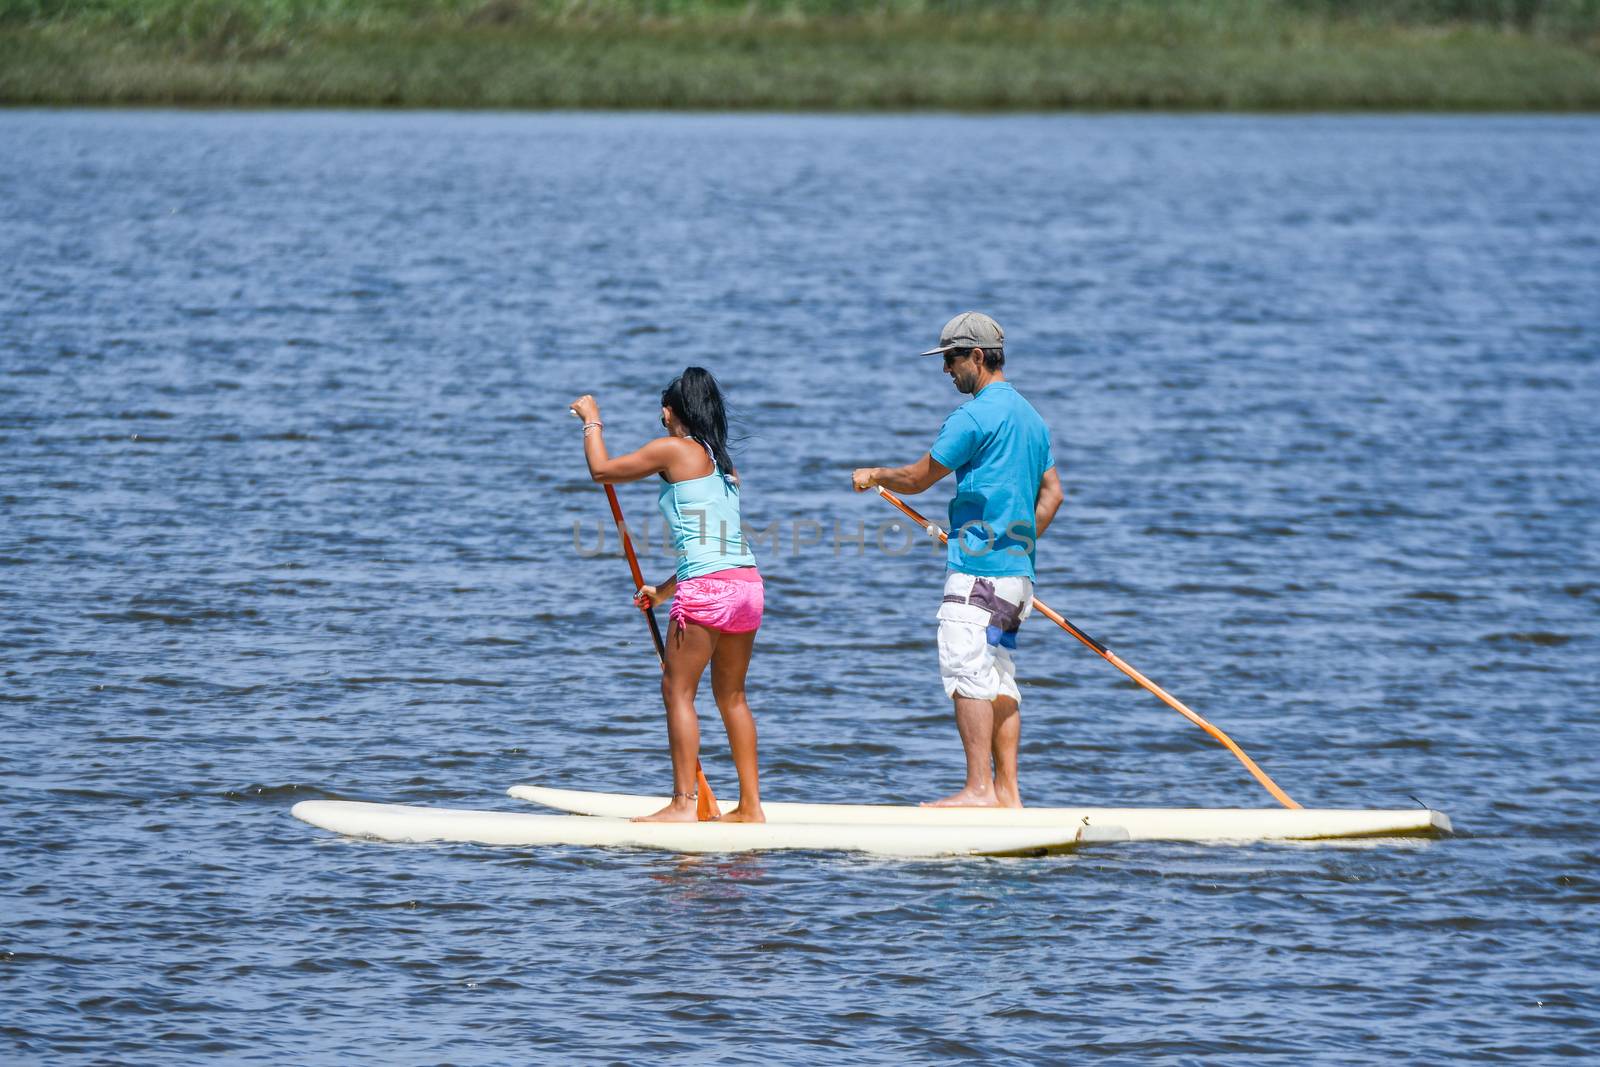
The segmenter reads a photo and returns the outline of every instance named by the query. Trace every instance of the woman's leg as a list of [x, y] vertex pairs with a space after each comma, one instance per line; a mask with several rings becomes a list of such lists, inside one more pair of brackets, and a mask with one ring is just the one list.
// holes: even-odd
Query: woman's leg
[[756, 725], [745, 696], [745, 680], [756, 632], [721, 634], [711, 660], [713, 693], [725, 724], [740, 785], [739, 806], [722, 817], [724, 822], [765, 822], [760, 801]]
[[634, 821], [696, 821], [696, 772], [699, 748], [699, 724], [694, 702], [700, 678], [718, 645], [719, 634], [715, 630], [690, 622], [681, 627], [670, 623], [666, 644], [667, 655], [661, 685], [667, 720], [667, 728], [673, 771], [673, 794], [667, 806], [651, 815], [641, 817]]

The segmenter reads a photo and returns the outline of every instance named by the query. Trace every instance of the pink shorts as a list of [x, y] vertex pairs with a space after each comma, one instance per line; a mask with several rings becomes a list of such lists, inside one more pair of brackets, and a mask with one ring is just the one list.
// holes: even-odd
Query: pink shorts
[[764, 586], [757, 568], [746, 567], [725, 570], [683, 581], [677, 585], [669, 613], [669, 619], [681, 629], [686, 621], [727, 633], [744, 633], [757, 630], [761, 623], [764, 605]]

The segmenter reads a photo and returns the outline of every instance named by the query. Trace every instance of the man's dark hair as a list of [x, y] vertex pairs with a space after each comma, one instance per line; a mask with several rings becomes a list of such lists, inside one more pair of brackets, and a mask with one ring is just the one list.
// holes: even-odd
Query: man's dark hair
[[[1004, 363], [1004, 355], [1003, 348], [983, 348], [984, 356], [984, 364], [987, 370], [996, 370], [1002, 367]], [[946, 353], [947, 357], [958, 359], [967, 359], [978, 346], [964, 348], [955, 348]]]

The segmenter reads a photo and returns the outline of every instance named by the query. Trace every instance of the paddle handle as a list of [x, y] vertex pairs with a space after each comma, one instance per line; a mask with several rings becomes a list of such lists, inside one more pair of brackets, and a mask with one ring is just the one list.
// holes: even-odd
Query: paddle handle
[[[1303, 807], [1290, 797], [1228, 736], [1133, 668], [1103, 645], [1079, 629], [1035, 596], [1032, 603], [1035, 609], [1065, 630], [1139, 685], [1188, 719], [1226, 747], [1267, 791], [1286, 808], [1299, 809]], [[948, 544], [948, 534], [936, 524], [932, 523], [892, 492], [878, 485], [877, 492], [886, 500], [943, 543]]]

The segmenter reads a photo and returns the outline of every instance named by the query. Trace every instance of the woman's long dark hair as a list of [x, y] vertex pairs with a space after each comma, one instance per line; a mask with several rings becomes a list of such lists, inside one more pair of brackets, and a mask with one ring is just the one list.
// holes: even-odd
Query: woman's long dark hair
[[728, 420], [721, 391], [713, 375], [703, 368], [690, 366], [674, 379], [662, 393], [661, 404], [672, 411], [694, 437], [708, 448], [724, 477], [737, 483], [737, 475], [728, 448]]

